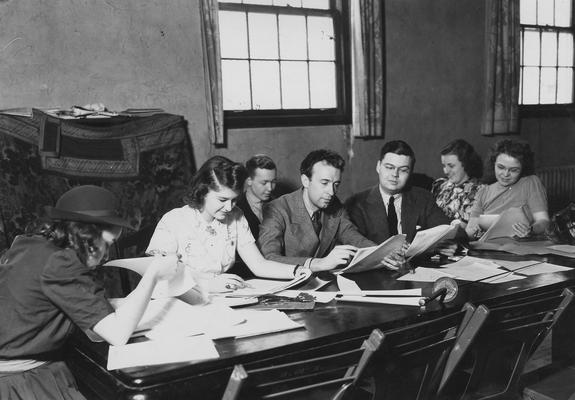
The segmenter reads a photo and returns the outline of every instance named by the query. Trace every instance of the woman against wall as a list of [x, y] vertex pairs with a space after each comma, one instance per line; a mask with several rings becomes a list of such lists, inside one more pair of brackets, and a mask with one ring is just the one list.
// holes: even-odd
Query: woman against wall
[[436, 199], [437, 204], [449, 218], [460, 220], [464, 227], [469, 220], [472, 206], [478, 190], [481, 186], [479, 180], [482, 175], [482, 163], [481, 158], [470, 144], [464, 140], [458, 139], [451, 142], [441, 150], [441, 161], [446, 178], [437, 179], [433, 184], [432, 191]]
[[110, 245], [129, 224], [116, 214], [117, 198], [105, 188], [90, 185], [75, 187], [62, 195], [54, 207], [47, 207], [47, 212], [52, 221], [39, 221], [28, 228], [28, 233], [17, 237], [0, 261], [0, 400], [31, 399], [84, 399], [77, 389], [73, 376], [62, 359], [62, 349], [75, 324], [92, 339], [102, 338], [114, 345], [125, 344], [133, 332], [145, 309], [157, 281], [172, 276], [176, 271], [176, 258], [172, 257], [155, 260], [148, 269], [135, 289], [115, 311], [104, 296], [103, 288], [94, 279], [92, 270], [106, 259]]
[[[162, 217], [152, 237], [146, 252], [152, 255], [177, 254], [180, 260], [193, 271], [204, 293], [208, 292], [217, 293], [244, 287], [245, 283], [238, 275], [226, 273], [234, 264], [236, 250], [248, 267], [256, 276], [277, 279], [291, 279], [304, 269], [300, 266], [284, 264], [267, 260], [262, 255], [257, 247], [242, 211], [234, 205], [238, 195], [242, 192], [247, 173], [242, 165], [220, 156], [215, 156], [205, 162], [193, 177], [190, 187], [184, 200], [187, 204], [183, 207], [171, 210]], [[184, 295], [183, 299], [187, 301], [195, 301], [192, 292]]]
[[479, 215], [497, 215], [512, 207], [523, 208], [527, 211], [527, 216], [532, 222], [528, 224], [521, 222], [513, 223], [513, 230], [518, 237], [527, 237], [532, 234], [539, 234], [544, 233], [550, 222], [547, 207], [547, 201], [545, 189], [538, 177], [534, 175], [534, 156], [528, 144], [509, 140], [503, 140], [496, 143], [491, 153], [490, 160], [490, 171], [495, 175], [495, 182], [481, 189], [478, 193], [471, 211], [471, 217], [466, 230], [470, 238], [478, 238], [481, 234], [482, 230], [479, 225]]

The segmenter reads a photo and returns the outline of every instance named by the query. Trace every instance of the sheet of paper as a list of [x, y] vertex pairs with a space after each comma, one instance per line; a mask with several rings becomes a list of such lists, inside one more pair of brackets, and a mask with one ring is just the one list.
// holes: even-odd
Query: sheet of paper
[[224, 295], [214, 295], [210, 297], [210, 303], [234, 308], [235, 307], [241, 307], [249, 305], [258, 303], [258, 297], [228, 297]]
[[509, 260], [491, 259], [494, 263], [502, 267], [507, 270], [512, 271], [518, 270], [519, 269], [523, 270], [522, 269], [528, 266], [540, 263], [540, 261], [533, 260], [515, 261]]
[[401, 234], [393, 236], [377, 246], [373, 247], [363, 248], [358, 250], [348, 266], [340, 270], [334, 271], [332, 272], [336, 274], [347, 273], [357, 273], [379, 268], [382, 266], [382, 259], [396, 251], [399, 251], [405, 242], [406, 235]]
[[177, 263], [176, 272], [174, 276], [168, 280], [161, 280], [157, 282], [152, 294], [151, 298], [161, 298], [178, 296], [193, 288], [197, 284], [190, 269], [185, 267], [183, 263], [178, 263], [176, 256], [169, 256], [163, 257], [160, 256], [156, 257], [144, 257], [110, 260], [102, 266], [111, 266], [125, 268], [133, 271], [141, 275], [143, 275], [152, 262], [156, 262]]
[[109, 346], [107, 370], [111, 370], [132, 367], [191, 361], [218, 358], [220, 357], [212, 341], [203, 335], [194, 337], [173, 339], [164, 341], [148, 341], [120, 346]]
[[483, 231], [487, 231], [499, 217], [499, 214], [483, 214], [479, 216], [478, 221], [479, 226]]
[[447, 240], [453, 240], [459, 227], [456, 225], [439, 225], [429, 229], [418, 231], [415, 236], [406, 253], [406, 258], [410, 259], [416, 256], [434, 248], [441, 242]]
[[362, 295], [361, 293], [362, 291], [360, 287], [356, 284], [356, 282], [350, 279], [346, 278], [341, 275], [337, 275], [337, 282], [340, 292], [345, 292], [349, 294], [356, 293], [354, 294]]
[[222, 329], [211, 329], [205, 334], [212, 339], [219, 339], [233, 337], [238, 338], [265, 334], [301, 328], [304, 328], [305, 326], [292, 320], [283, 312], [276, 310], [268, 310], [264, 311], [258, 310], [241, 310], [242, 317], [246, 320], [243, 323]]
[[242, 288], [226, 294], [228, 297], [245, 296], [261, 296], [267, 294], [274, 294], [279, 292], [299, 285], [309, 280], [311, 276], [311, 271], [306, 269], [305, 274], [301, 274], [289, 281], [262, 279], [250, 279], [246, 281], [251, 287]]
[[340, 297], [336, 297], [337, 301], [351, 302], [374, 303], [381, 304], [400, 305], [415, 306], [419, 306], [419, 302], [422, 297], [383, 297], [361, 296], [342, 296]]
[[454, 276], [450, 274], [446, 273], [441, 270], [435, 268], [417, 267], [414, 271], [414, 273], [408, 273], [396, 279], [399, 281], [404, 281], [427, 282], [434, 282], [438, 279], [442, 277], [449, 277], [453, 278]]
[[544, 262], [535, 264], [519, 270], [516, 272], [523, 275], [528, 275], [528, 276], [547, 273], [553, 273], [557, 272], [568, 271], [572, 269], [572, 268], [567, 267], [549, 263]]
[[518, 275], [511, 272], [509, 272], [505, 273], [503, 270], [502, 273], [503, 274], [482, 280], [482, 282], [487, 283], [494, 284], [506, 282], [523, 279], [526, 277], [524, 276]]
[[573, 245], [550, 245], [552, 246], [548, 246], [548, 248], [554, 250], [566, 253], [575, 254], [575, 246]]
[[511, 207], [500, 214], [498, 218], [494, 221], [490, 227], [482, 236], [478, 241], [486, 241], [502, 237], [512, 237], [516, 234], [513, 229], [513, 225], [520, 222], [530, 226], [530, 221], [523, 208], [521, 207]]
[[458, 279], [464, 280], [475, 281], [482, 280], [502, 273], [503, 271], [499, 269], [497, 264], [488, 259], [484, 259], [468, 256], [466, 256], [460, 260], [450, 264], [447, 264], [441, 268], [443, 272], [447, 273]]

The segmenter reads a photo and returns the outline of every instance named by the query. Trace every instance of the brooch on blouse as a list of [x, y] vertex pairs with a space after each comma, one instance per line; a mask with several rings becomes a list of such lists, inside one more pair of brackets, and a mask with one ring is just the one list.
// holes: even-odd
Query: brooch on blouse
[[216, 231], [212, 226], [208, 225], [207, 227], [206, 225], [206, 232], [211, 236], [216, 236], [217, 232]]

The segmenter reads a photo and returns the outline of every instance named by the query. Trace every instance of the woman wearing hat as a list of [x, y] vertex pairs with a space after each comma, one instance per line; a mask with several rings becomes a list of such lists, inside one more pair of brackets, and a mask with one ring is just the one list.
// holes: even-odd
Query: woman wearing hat
[[[146, 252], [151, 255], [176, 254], [186, 267], [190, 269], [205, 293], [224, 292], [241, 288], [246, 285], [240, 276], [226, 272], [234, 265], [236, 250], [252, 272], [259, 277], [275, 279], [291, 279], [302, 271], [303, 267], [285, 264], [265, 259], [257, 247], [247, 221], [242, 212], [235, 204], [237, 197], [242, 192], [247, 173], [245, 167], [224, 157], [216, 156], [211, 158], [202, 165], [193, 178], [184, 200], [187, 204], [182, 207], [171, 210], [162, 217], [157, 226]], [[196, 301], [197, 296], [195, 292], [186, 294], [182, 299], [191, 302]]]
[[84, 399], [77, 389], [73, 376], [62, 360], [62, 349], [75, 324], [92, 339], [103, 339], [114, 345], [125, 344], [132, 334], [144, 311], [157, 281], [168, 278], [175, 272], [175, 258], [158, 258], [148, 269], [135, 289], [118, 309], [114, 310], [104, 296], [103, 288], [93, 280], [93, 269], [106, 259], [110, 244], [120, 235], [122, 228], [131, 226], [116, 213], [117, 199], [110, 191], [96, 186], [77, 186], [61, 196], [55, 207], [46, 207], [50, 221], [37, 223], [29, 228], [27, 234], [16, 237], [10, 249], [0, 258], [0, 380], [0, 399]]

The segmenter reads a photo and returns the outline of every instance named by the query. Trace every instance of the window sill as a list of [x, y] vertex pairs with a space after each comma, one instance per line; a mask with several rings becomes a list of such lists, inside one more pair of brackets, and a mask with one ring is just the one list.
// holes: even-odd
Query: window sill
[[558, 105], [555, 104], [551, 105], [519, 105], [519, 119], [536, 118], [546, 118], [569, 117], [575, 117], [575, 104], [562, 104]]

